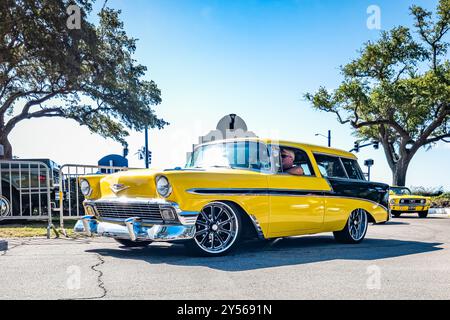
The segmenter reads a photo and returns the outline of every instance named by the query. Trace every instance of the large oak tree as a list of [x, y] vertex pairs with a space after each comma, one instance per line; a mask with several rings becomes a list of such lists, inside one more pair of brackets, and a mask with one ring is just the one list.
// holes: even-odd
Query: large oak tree
[[315, 108], [336, 114], [339, 122], [343, 124], [349, 123], [357, 136], [362, 140], [376, 139], [382, 143], [389, 167], [392, 171], [394, 185], [404, 186], [406, 182], [406, 175], [409, 164], [416, 153], [422, 147], [429, 148], [439, 141], [450, 142], [445, 138], [450, 138], [450, 62], [447, 54], [449, 44], [447, 36], [450, 29], [450, 0], [440, 0], [435, 14], [415, 5], [409, 9], [414, 19], [414, 32], [407, 27], [401, 26], [382, 32], [378, 41], [365, 43], [357, 58], [341, 68], [344, 80], [336, 90], [330, 91], [323, 87], [313, 94], [309, 93], [305, 95]]
[[[88, 16], [93, 14], [93, 0], [1, 0], [0, 5], [0, 143], [4, 146], [5, 158], [12, 158], [12, 148], [8, 137], [18, 123], [25, 120], [46, 117], [61, 117], [75, 120], [80, 124], [88, 127], [91, 131], [123, 143], [128, 134], [127, 129], [142, 130], [145, 126], [161, 128], [168, 124], [163, 120], [158, 118], [151, 107], [161, 102], [160, 91], [154, 82], [145, 80], [146, 67], [137, 63], [133, 58], [136, 47], [136, 39], [128, 37], [119, 16], [120, 12], [104, 6], [98, 13], [99, 21], [96, 26]], [[73, 28], [76, 11], [68, 7], [74, 5], [80, 10], [79, 29]], [[30, 133], [30, 144], [34, 137]]]

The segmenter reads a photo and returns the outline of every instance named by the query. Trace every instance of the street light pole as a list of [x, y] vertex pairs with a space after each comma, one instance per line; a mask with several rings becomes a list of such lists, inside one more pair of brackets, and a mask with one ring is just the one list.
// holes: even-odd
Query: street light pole
[[328, 143], [328, 147], [331, 147], [331, 130], [328, 130], [328, 135], [326, 136], [322, 134], [318, 133], [315, 134], [315, 136], [321, 136], [327, 138]]
[[331, 130], [328, 130], [328, 147], [331, 147]]
[[146, 126], [145, 129], [145, 143], [144, 152], [145, 166], [148, 170], [149, 166], [148, 151], [148, 126]]

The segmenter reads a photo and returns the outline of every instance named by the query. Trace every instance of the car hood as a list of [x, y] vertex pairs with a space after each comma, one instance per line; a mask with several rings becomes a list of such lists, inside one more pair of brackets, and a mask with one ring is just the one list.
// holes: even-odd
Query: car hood
[[[162, 175], [167, 177], [175, 191], [182, 192], [190, 187], [207, 185], [224, 184], [228, 185], [231, 180], [254, 180], [261, 176], [260, 172], [255, 171], [225, 168], [209, 168], [207, 169], [170, 169], [166, 170], [144, 169], [124, 171], [106, 175], [99, 179], [97, 186], [100, 191], [101, 197], [121, 197], [144, 198], [150, 198], [159, 197], [156, 191], [156, 178]], [[95, 178], [91, 176], [91, 181]]]

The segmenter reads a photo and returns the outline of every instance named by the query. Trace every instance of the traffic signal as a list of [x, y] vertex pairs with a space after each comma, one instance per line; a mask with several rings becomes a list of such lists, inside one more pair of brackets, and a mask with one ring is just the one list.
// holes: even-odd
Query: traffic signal
[[359, 152], [360, 146], [359, 148], [359, 143], [360, 142], [356, 141], [354, 143], [354, 150], [355, 152]]
[[150, 165], [151, 164], [152, 156], [152, 151], [149, 150], [147, 155], [148, 159], [148, 164]]

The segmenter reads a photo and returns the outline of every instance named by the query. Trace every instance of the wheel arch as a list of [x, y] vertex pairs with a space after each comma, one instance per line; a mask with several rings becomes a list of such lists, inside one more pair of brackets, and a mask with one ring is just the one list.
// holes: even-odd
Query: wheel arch
[[361, 208], [363, 210], [366, 212], [369, 224], [370, 223], [377, 223], [375, 218], [374, 217], [370, 212], [365, 209]]
[[222, 202], [226, 204], [231, 205], [230, 204], [238, 208], [239, 212], [240, 211], [243, 224], [244, 238], [251, 239], [259, 238], [260, 239], [264, 239], [264, 236], [261, 229], [258, 224], [256, 218], [252, 218], [248, 212], [238, 203], [234, 201], [228, 200], [216, 200], [213, 202]]

